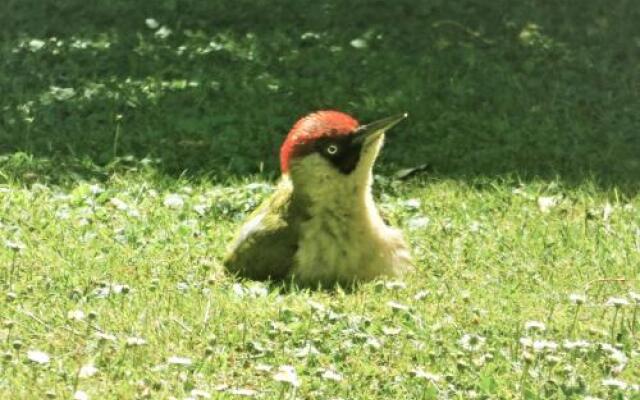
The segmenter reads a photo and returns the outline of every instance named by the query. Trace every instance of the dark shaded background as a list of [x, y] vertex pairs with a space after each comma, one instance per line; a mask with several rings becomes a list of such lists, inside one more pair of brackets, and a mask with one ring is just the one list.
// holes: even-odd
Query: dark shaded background
[[[218, 1], [166, 0], [153, 2], [60, 0], [4, 0], [0, 6], [0, 90], [1, 94], [0, 163], [5, 179], [55, 180], [64, 171], [99, 178], [105, 166], [125, 156], [158, 158], [156, 165], [165, 175], [205, 176], [216, 179], [262, 172], [275, 176], [278, 172], [277, 154], [280, 142], [296, 118], [314, 109], [335, 108], [349, 112], [364, 121], [403, 111], [410, 112], [410, 120], [396, 130], [384, 152], [383, 171], [429, 163], [433, 175], [465, 179], [516, 175], [521, 180], [558, 177], [574, 184], [593, 178], [598, 184], [635, 190], [640, 176], [640, 8], [635, 0], [533, 1], [281, 1]], [[173, 31], [166, 39], [157, 38], [144, 22], [150, 16]], [[108, 48], [75, 49], [70, 45], [77, 38], [110, 43]], [[76, 90], [69, 99], [52, 98], [50, 86]], [[46, 41], [44, 49], [30, 52], [28, 42], [34, 38]], [[368, 47], [354, 48], [351, 41], [360, 38]], [[51, 36], [63, 41], [58, 54]], [[101, 84], [94, 95], [85, 91]]]

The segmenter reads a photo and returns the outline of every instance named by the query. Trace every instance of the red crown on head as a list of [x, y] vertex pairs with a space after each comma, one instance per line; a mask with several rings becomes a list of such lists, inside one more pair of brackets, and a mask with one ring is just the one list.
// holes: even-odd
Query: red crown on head
[[314, 141], [320, 138], [326, 137], [348, 135], [352, 133], [358, 128], [359, 124], [357, 120], [347, 114], [338, 111], [330, 110], [325, 110], [312, 113], [298, 120], [294, 125], [288, 134], [280, 150], [280, 157], [281, 169], [283, 173], [287, 173], [289, 169], [289, 163], [291, 159], [308, 153]]

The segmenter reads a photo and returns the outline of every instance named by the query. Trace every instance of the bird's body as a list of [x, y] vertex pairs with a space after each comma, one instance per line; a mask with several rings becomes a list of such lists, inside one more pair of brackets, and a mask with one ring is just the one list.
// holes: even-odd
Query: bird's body
[[[283, 175], [275, 192], [248, 219], [241, 228], [225, 261], [226, 268], [233, 273], [252, 279], [293, 279], [300, 284], [329, 286], [336, 283], [348, 285], [356, 281], [366, 281], [382, 276], [390, 277], [400, 275], [411, 267], [410, 253], [401, 233], [385, 224], [376, 208], [371, 191], [372, 167], [382, 144], [384, 131], [400, 119], [390, 121], [370, 128], [379, 130], [366, 132], [352, 119], [344, 114], [332, 111], [324, 111], [305, 117], [294, 126], [281, 150]], [[334, 117], [317, 120], [318, 116]]]

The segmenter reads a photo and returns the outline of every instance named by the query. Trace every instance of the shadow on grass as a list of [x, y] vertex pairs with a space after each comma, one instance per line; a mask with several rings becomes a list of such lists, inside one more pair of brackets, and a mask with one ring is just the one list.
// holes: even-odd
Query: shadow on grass
[[428, 162], [434, 175], [464, 180], [515, 175], [525, 181], [533, 178], [560, 179], [574, 185], [590, 179], [603, 187], [617, 187], [630, 194], [638, 192], [640, 172], [640, 125], [637, 68], [638, 9], [632, 1], [584, 1], [579, 8], [557, 4], [515, 4], [505, 0], [480, 4], [471, 0], [459, 2], [373, 1], [352, 5], [337, 1], [201, 2], [190, 0], [168, 0], [142, 4], [120, 0], [89, 7], [77, 0], [26, 0], [5, 2], [1, 7], [0, 90], [4, 94], [0, 127], [0, 180], [63, 182], [68, 179], [104, 179], [113, 168], [137, 168], [132, 160], [144, 160], [169, 177], [187, 176], [221, 181], [256, 173], [278, 176], [278, 145], [296, 118], [312, 110], [337, 107], [365, 121], [408, 110], [411, 118], [391, 134], [380, 166], [387, 172]]

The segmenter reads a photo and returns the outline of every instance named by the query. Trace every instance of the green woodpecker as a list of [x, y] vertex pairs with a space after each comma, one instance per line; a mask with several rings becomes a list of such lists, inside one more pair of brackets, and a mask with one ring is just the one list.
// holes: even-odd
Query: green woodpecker
[[289, 279], [306, 286], [330, 286], [336, 284], [349, 285], [357, 281], [364, 281], [383, 276], [388, 277], [398, 276], [412, 267], [410, 251], [400, 232], [386, 225], [375, 206], [371, 190], [373, 166], [383, 142], [385, 132], [406, 117], [406, 113], [362, 125], [349, 115], [336, 111], [319, 111], [303, 117], [293, 126], [281, 148], [280, 157], [282, 176], [273, 195], [254, 211], [240, 229], [224, 262], [227, 270], [240, 276], [259, 280], [276, 279]]

